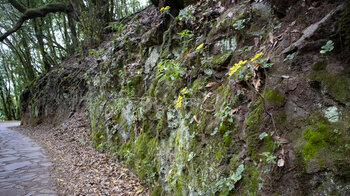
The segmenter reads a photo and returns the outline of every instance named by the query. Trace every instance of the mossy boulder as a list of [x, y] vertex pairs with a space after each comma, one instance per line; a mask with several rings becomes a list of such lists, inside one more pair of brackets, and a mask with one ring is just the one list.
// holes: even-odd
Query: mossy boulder
[[275, 90], [267, 90], [264, 95], [264, 97], [267, 101], [267, 102], [272, 104], [273, 106], [277, 108], [283, 106], [285, 102], [285, 98], [279, 91]]
[[324, 147], [325, 143], [325, 138], [327, 135], [328, 130], [327, 126], [323, 124], [319, 124], [317, 128], [315, 129], [310, 129], [312, 128], [307, 129], [303, 132], [303, 136], [306, 141], [306, 144], [303, 146], [302, 153], [305, 160], [309, 160], [314, 157], [319, 150]]
[[[349, 89], [350, 83], [350, 78], [346, 77], [345, 75], [339, 74], [333, 74], [325, 70], [320, 70], [322, 71], [317, 71], [310, 74], [309, 78], [316, 81], [320, 82], [325, 89], [327, 93], [328, 93], [338, 101], [344, 104], [349, 104], [350, 102], [350, 87]], [[319, 64], [318, 65], [313, 67], [317, 68], [318, 69], [325, 65]]]

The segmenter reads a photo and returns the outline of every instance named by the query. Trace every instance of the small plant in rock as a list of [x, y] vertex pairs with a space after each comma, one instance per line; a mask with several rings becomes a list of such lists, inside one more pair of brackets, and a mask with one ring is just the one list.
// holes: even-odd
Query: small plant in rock
[[92, 54], [90, 55], [94, 54], [96, 57], [100, 55], [104, 52], [104, 49], [97, 50], [95, 49], [91, 49], [90, 51], [89, 49], [89, 54]]
[[188, 90], [186, 86], [185, 88], [181, 90], [179, 95], [176, 101], [176, 109], [178, 109], [182, 107], [182, 100], [185, 94], [186, 95], [188, 92]]
[[169, 13], [170, 11], [170, 6], [165, 6], [167, 7], [163, 7], [159, 10], [164, 13]]
[[178, 21], [184, 21], [186, 22], [191, 20], [195, 17], [193, 17], [193, 12], [195, 11], [195, 7], [191, 5], [192, 6], [189, 6], [181, 10], [180, 10], [179, 14], [177, 18], [180, 20]]
[[171, 85], [170, 81], [172, 81], [179, 80], [181, 75], [185, 73], [185, 69], [181, 67], [180, 63], [174, 60], [167, 60], [160, 62], [158, 65], [158, 69], [160, 77], [159, 82], [161, 82], [167, 79], [169, 87]]
[[238, 20], [233, 23], [233, 27], [237, 30], [241, 30], [245, 28], [244, 23], [246, 20], [247, 19], [240, 19], [242, 20]]
[[179, 33], [176, 33], [181, 36], [183, 47], [184, 45], [184, 51], [186, 52], [188, 49], [188, 47], [187, 47], [189, 43], [192, 39], [192, 38], [194, 35], [190, 30], [186, 29], [181, 32]]
[[167, 7], [163, 7], [159, 10], [163, 13], [169, 15], [174, 19], [174, 17], [170, 12], [170, 6], [165, 6]]
[[242, 174], [244, 170], [244, 165], [242, 164], [240, 165], [239, 165], [235, 172], [229, 177], [227, 178], [223, 178], [219, 180], [216, 184], [217, 187], [227, 193], [226, 195], [230, 194], [229, 193], [229, 191], [233, 190], [235, 188], [235, 184], [242, 179]]
[[259, 139], [262, 140], [269, 135], [265, 132], [264, 132], [259, 135]]
[[323, 54], [324, 54], [333, 50], [334, 48], [334, 42], [331, 40], [329, 40], [325, 45], [321, 47], [320, 53]]
[[292, 60], [294, 58], [295, 54], [296, 53], [292, 53], [292, 54], [287, 55], [283, 61], [286, 62], [284, 61]]
[[[229, 72], [228, 75], [230, 76], [234, 75], [236, 79], [243, 80], [245, 80], [247, 83], [251, 77], [255, 76], [257, 72], [260, 68], [265, 69], [270, 67], [274, 64], [273, 63], [269, 63], [266, 59], [261, 59], [261, 56], [264, 54], [261, 52], [256, 54], [255, 54], [253, 58], [248, 62], [247, 60], [241, 60], [233, 66], [231, 67]], [[244, 66], [242, 66], [246, 64], [248, 65]]]
[[255, 61], [263, 55], [263, 52], [262, 52], [255, 54], [255, 56], [249, 61], [254, 62]]
[[176, 34], [180, 35], [183, 39], [188, 39], [193, 37], [194, 35], [190, 30], [186, 29], [184, 30], [181, 32]]
[[224, 109], [219, 111], [220, 112], [215, 113], [215, 116], [219, 118], [221, 122], [222, 122], [226, 120], [232, 123], [233, 121], [232, 112], [232, 108], [228, 106], [227, 105]]
[[[259, 92], [259, 88], [261, 85], [261, 76], [259, 72], [259, 70], [263, 70], [265, 74], [265, 78], [267, 78], [267, 74], [266, 69], [274, 65], [266, 59], [264, 59], [260, 58], [263, 56], [263, 52], [259, 52], [261, 53], [256, 53], [252, 59], [247, 63], [247, 60], [241, 60], [233, 66], [231, 67], [229, 72], [228, 73], [229, 76], [235, 76], [235, 79], [242, 81], [245, 81], [248, 87], [261, 97], [263, 104], [264, 110], [270, 117], [271, 118], [275, 133], [277, 131], [274, 119], [272, 114], [268, 111], [267, 110], [265, 106], [265, 102], [264, 93], [263, 94]], [[248, 64], [246, 66], [242, 66], [246, 64]]]
[[269, 164], [271, 163], [276, 164], [276, 161], [275, 161], [277, 157], [272, 154], [269, 152], [264, 152], [260, 154], [260, 155], [264, 157], [265, 161]]
[[[105, 28], [105, 29], [113, 31], [117, 31], [115, 32], [120, 33], [120, 31], [124, 28], [124, 24], [116, 22], [112, 22], [106, 27]], [[116, 34], [112, 34], [115, 36], [116, 36]]]
[[123, 30], [124, 26], [124, 24], [114, 24], [113, 26], [113, 30], [117, 32], [118, 33], [114, 33], [113, 36], [116, 37], [120, 35], [122, 30]]
[[228, 75], [231, 76], [237, 72], [242, 66], [243, 65], [247, 63], [247, 60], [243, 61], [244, 60], [240, 60], [237, 64], [236, 62], [234, 66], [230, 68], [230, 71]]

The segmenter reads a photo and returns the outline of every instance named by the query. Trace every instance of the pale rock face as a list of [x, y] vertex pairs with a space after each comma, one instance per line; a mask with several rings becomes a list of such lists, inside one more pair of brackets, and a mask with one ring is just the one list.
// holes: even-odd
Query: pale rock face
[[339, 121], [339, 115], [340, 115], [337, 107], [336, 106], [332, 106], [327, 108], [322, 112], [324, 112], [324, 116], [331, 122], [334, 123]]
[[158, 60], [160, 54], [159, 53], [159, 47], [155, 47], [151, 49], [150, 52], [149, 58], [146, 60], [145, 65], [145, 72], [146, 74], [150, 73], [150, 69], [151, 70], [155, 67]]

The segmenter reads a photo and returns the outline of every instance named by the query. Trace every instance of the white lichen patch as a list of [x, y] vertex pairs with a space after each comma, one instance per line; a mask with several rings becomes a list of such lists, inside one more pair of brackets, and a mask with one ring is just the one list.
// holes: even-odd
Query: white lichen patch
[[235, 51], [237, 47], [237, 43], [236, 38], [232, 38], [230, 39], [223, 39], [215, 43], [215, 45], [219, 48], [221, 48], [221, 52], [224, 52], [230, 50]]
[[339, 112], [337, 107], [336, 106], [332, 106], [330, 107], [329, 107], [323, 111], [324, 113], [324, 115], [329, 121], [330, 122], [334, 123], [338, 121], [339, 119]]

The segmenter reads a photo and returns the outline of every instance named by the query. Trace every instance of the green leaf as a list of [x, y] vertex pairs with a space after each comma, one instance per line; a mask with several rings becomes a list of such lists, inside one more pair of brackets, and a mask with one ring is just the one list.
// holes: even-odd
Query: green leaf
[[326, 44], [325, 45], [321, 47], [320, 53], [323, 54], [327, 52], [329, 52], [333, 50], [334, 48], [334, 42], [332, 40], [328, 40]]
[[243, 173], [244, 169], [244, 165], [242, 164], [237, 167], [239, 168], [237, 168], [235, 173], [233, 173], [233, 175], [229, 178], [232, 180], [236, 183], [237, 182], [242, 178], [241, 174]]
[[259, 135], [259, 139], [262, 140], [269, 135], [265, 132], [264, 132]]
[[191, 161], [195, 156], [196, 154], [193, 152], [192, 151], [189, 155], [188, 160], [186, 161]]
[[218, 132], [218, 128], [216, 127], [212, 133], [209, 135], [213, 136]]
[[213, 72], [211, 69], [206, 69], [205, 68], [204, 73], [210, 76], [214, 73]]
[[246, 26], [243, 25], [246, 20], [244, 19], [240, 20], [237, 20], [233, 25], [233, 26], [236, 30], [240, 30], [244, 28]]
[[288, 60], [292, 60], [294, 58], [295, 54], [296, 53], [292, 53], [292, 54], [287, 55], [284, 60], [284, 62]]

